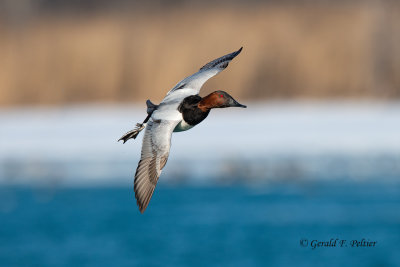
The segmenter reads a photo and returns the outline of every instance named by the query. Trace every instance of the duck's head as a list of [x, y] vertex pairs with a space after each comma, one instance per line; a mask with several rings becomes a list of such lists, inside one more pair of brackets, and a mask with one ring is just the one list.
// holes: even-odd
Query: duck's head
[[241, 104], [237, 102], [234, 98], [224, 91], [219, 90], [212, 93], [203, 98], [199, 103], [199, 108], [202, 109], [222, 108], [233, 107], [237, 107], [246, 108], [246, 106]]

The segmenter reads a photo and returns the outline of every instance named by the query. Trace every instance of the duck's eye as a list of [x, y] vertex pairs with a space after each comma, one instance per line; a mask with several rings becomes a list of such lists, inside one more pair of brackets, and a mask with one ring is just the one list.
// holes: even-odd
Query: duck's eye
[[220, 94], [220, 97], [223, 98], [223, 96], [224, 95]]

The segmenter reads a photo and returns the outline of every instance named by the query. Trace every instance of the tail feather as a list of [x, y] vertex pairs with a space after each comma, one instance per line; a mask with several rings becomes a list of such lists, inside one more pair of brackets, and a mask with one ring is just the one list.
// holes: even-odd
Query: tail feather
[[147, 100], [146, 102], [147, 108], [147, 112], [148, 114], [152, 114], [152, 112], [158, 108], [158, 105], [153, 104], [150, 100]]

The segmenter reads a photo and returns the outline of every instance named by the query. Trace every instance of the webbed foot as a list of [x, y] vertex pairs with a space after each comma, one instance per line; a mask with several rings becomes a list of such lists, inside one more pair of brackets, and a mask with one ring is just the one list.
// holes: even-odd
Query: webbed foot
[[123, 140], [123, 143], [127, 142], [128, 140], [132, 138], [135, 139], [142, 130], [146, 127], [146, 123], [137, 123], [135, 128], [132, 130], [123, 135], [118, 141], [118, 142], [122, 140]]

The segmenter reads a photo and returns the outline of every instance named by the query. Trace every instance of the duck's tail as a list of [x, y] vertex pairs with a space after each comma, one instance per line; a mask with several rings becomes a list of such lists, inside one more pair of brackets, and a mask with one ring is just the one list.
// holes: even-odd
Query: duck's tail
[[147, 114], [151, 115], [158, 107], [159, 106], [154, 104], [149, 100], [146, 101], [147, 109]]
[[137, 123], [134, 129], [124, 134], [118, 141], [118, 142], [122, 140], [123, 140], [123, 143], [127, 142], [130, 139], [136, 139], [136, 138], [141, 131], [146, 127], [147, 122], [150, 118], [152, 114], [158, 107], [159, 106], [154, 104], [149, 100], [146, 101], [147, 109], [147, 114], [148, 114], [146, 118], [143, 122], [144, 123]]

